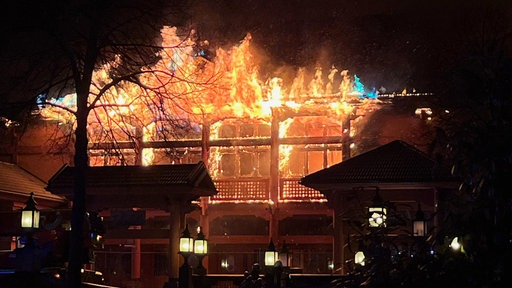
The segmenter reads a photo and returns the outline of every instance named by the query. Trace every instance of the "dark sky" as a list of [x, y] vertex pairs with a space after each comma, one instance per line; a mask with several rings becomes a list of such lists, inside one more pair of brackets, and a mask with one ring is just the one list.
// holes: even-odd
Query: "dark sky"
[[[352, 0], [326, 0], [312, 1], [290, 0], [285, 1], [253, 0], [238, 1], [230, 0], [209, 1], [205, 0], [194, 0], [191, 10], [191, 21], [197, 28], [202, 38], [209, 40], [212, 46], [229, 46], [242, 40], [246, 33], [250, 32], [254, 39], [253, 43], [271, 59], [272, 66], [263, 71], [277, 71], [280, 65], [310, 67], [319, 64], [326, 69], [332, 65], [358, 75], [367, 87], [385, 87], [389, 90], [400, 90], [406, 87], [410, 88], [427, 89], [441, 64], [451, 61], [455, 52], [462, 46], [470, 25], [467, 19], [475, 19], [475, 13], [479, 17], [490, 17], [482, 7], [489, 1], [481, 0]], [[509, 1], [498, 0], [490, 2], [497, 2], [510, 9]]]

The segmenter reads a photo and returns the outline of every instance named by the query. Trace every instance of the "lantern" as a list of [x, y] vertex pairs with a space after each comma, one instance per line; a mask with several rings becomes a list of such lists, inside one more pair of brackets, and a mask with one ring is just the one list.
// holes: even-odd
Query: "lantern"
[[29, 199], [27, 200], [26, 205], [22, 210], [21, 221], [21, 227], [27, 229], [32, 229], [39, 228], [40, 211], [38, 210], [36, 206], [37, 204], [34, 198], [34, 193], [32, 192]]
[[279, 254], [275, 249], [275, 247], [272, 239], [271, 237], [269, 245], [266, 251], [265, 252], [265, 266], [273, 266], [275, 263], [279, 258]]
[[198, 260], [198, 266], [195, 268], [198, 275], [202, 276], [206, 275], [206, 268], [202, 265], [202, 261], [204, 257], [207, 253], [207, 241], [205, 238], [205, 236], [202, 231], [201, 227], [198, 227], [198, 233], [197, 237], [194, 241], [194, 254], [197, 256]]
[[200, 227], [198, 229], [199, 231], [197, 237], [194, 241], [194, 253], [197, 255], [206, 255], [207, 253], [207, 242], [208, 242], [205, 238], [205, 236], [202, 231]]
[[379, 194], [379, 189], [377, 188], [375, 197], [374, 198], [372, 204], [368, 209], [368, 213], [369, 217], [368, 219], [369, 223], [369, 227], [378, 228], [382, 227], [386, 227], [387, 211], [386, 207], [384, 207], [383, 201]]
[[188, 223], [182, 233], [182, 236], [180, 237], [179, 252], [183, 254], [189, 254], [193, 252], [194, 246], [194, 239], [192, 238], [188, 229]]

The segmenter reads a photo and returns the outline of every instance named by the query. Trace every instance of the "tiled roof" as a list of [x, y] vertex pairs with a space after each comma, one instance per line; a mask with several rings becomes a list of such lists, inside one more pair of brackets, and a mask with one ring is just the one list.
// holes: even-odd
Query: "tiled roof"
[[22, 197], [22, 199], [28, 197], [32, 191], [34, 193], [36, 198], [42, 198], [59, 202], [65, 201], [62, 197], [52, 194], [45, 189], [47, 184], [45, 182], [17, 165], [0, 161], [0, 194], [4, 194], [5, 197], [8, 194]]
[[301, 183], [308, 187], [315, 186], [319, 184], [338, 184], [361, 183], [374, 184], [374, 183], [437, 182], [454, 180], [446, 167], [442, 167], [437, 164], [425, 154], [412, 146], [400, 140], [396, 140], [332, 166], [306, 176], [302, 178]]
[[[210, 190], [216, 192], [215, 186], [203, 162], [196, 164], [161, 165], [145, 166], [99, 166], [89, 167], [87, 176], [88, 178], [87, 183], [88, 187], [106, 187], [113, 186], [117, 187], [134, 186], [153, 186], [186, 185]], [[61, 170], [56, 173], [49, 181], [48, 189], [51, 191], [54, 189], [68, 189], [72, 187], [74, 167], [68, 166], [64, 166]]]

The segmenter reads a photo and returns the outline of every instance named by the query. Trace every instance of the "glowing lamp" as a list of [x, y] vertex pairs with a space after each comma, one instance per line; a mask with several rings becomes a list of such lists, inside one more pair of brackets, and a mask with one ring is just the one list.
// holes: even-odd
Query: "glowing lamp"
[[460, 251], [464, 252], [464, 250], [463, 245], [459, 242], [459, 238], [458, 237], [454, 237], [449, 246], [452, 250], [456, 251]]
[[202, 231], [200, 227], [199, 230], [197, 237], [194, 241], [194, 253], [197, 255], [206, 255], [207, 253], [207, 241], [205, 238], [205, 236]]
[[420, 237], [422, 237], [426, 235], [426, 222], [423, 211], [421, 209], [420, 204], [418, 204], [418, 209], [416, 213], [416, 216], [413, 222], [413, 236]]
[[379, 189], [377, 188], [375, 197], [374, 197], [372, 205], [368, 208], [368, 213], [369, 217], [368, 219], [369, 223], [369, 227], [375, 228], [386, 227], [387, 211], [386, 207], [384, 207], [383, 201], [379, 194]]
[[265, 266], [273, 266], [278, 259], [279, 261], [279, 254], [275, 249], [275, 247], [272, 239], [271, 237], [269, 245], [266, 251], [265, 252]]
[[21, 221], [21, 226], [22, 228], [31, 229], [39, 228], [40, 211], [38, 210], [36, 206], [37, 204], [34, 198], [34, 193], [32, 192], [29, 199], [27, 200], [26, 205], [22, 210]]
[[205, 236], [202, 231], [201, 227], [198, 227], [198, 234], [195, 240], [194, 241], [194, 253], [198, 258], [198, 265], [195, 270], [196, 270], [197, 274], [201, 276], [205, 276], [206, 274], [206, 269], [202, 264], [202, 260], [207, 253], [207, 241], [205, 238]]
[[363, 251], [357, 251], [355, 254], [354, 259], [354, 263], [361, 266], [365, 266], [365, 256]]
[[334, 269], [334, 261], [332, 260], [328, 260], [327, 265], [328, 270], [332, 272]]
[[188, 229], [188, 224], [187, 224], [179, 240], [179, 252], [183, 254], [189, 254], [193, 252], [194, 246], [194, 239], [192, 238]]

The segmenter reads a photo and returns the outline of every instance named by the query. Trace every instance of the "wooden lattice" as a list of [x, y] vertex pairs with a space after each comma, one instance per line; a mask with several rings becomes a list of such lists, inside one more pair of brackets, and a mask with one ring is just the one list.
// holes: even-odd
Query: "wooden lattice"
[[316, 190], [307, 187], [300, 184], [298, 179], [281, 179], [281, 189], [280, 200], [309, 201], [314, 200], [316, 201], [321, 200], [325, 200], [325, 197], [321, 193]]
[[259, 180], [216, 180], [215, 183], [218, 193], [210, 198], [215, 201], [264, 201], [270, 199], [269, 188], [269, 183], [268, 179], [263, 179]]

